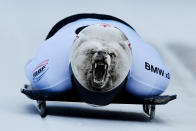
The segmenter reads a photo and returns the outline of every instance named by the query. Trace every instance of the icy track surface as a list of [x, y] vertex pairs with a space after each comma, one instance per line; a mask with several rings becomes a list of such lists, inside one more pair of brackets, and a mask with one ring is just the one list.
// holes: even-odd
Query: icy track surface
[[[99, 1], [86, 0], [80, 1], [76, 0], [66, 1], [60, 0], [52, 1], [44, 0], [40, 1], [36, 0], [32, 1], [18, 0], [1, 0], [0, 3], [0, 58], [1, 62], [0, 67], [1, 71], [0, 79], [1, 83], [0, 98], [0, 131], [11, 131], [15, 130], [20, 131], [70, 131], [75, 130], [79, 131], [96, 130], [101, 131], [106, 130], [119, 131], [126, 131], [130, 130], [139, 131], [196, 131], [196, 86], [195, 77], [192, 73], [196, 68], [188, 68], [183, 60], [169, 47], [174, 44], [177, 49], [179, 45], [195, 49], [196, 45], [196, 24], [196, 2], [189, 0], [166, 0], [162, 1], [152, 0], [148, 1], [142, 0], [137, 1], [127, 0], [124, 1], [120, 0], [97, 0]], [[170, 69], [172, 73], [172, 78], [168, 90], [163, 94], [178, 94], [177, 100], [173, 101], [166, 105], [162, 106], [157, 106], [155, 119], [149, 122], [143, 112], [141, 105], [116, 105], [112, 104], [104, 107], [92, 107], [84, 103], [49, 102], [48, 106], [49, 114], [44, 120], [40, 117], [35, 107], [35, 102], [20, 93], [20, 88], [22, 88], [24, 83], [28, 83], [24, 73], [24, 66], [28, 59], [32, 58], [40, 44], [45, 38], [52, 26], [57, 22], [65, 17], [73, 14], [87, 12], [104, 13], [118, 17], [124, 20], [134, 27], [144, 40], [152, 45], [159, 50], [162, 56]], [[195, 60], [195, 57], [187, 57], [188, 64]], [[184, 50], [186, 53], [190, 50]], [[192, 56], [196, 56], [193, 52]]]

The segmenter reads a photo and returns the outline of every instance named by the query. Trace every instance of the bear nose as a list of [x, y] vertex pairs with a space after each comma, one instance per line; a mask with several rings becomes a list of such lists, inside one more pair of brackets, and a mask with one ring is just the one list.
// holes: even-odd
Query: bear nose
[[100, 60], [104, 60], [106, 53], [105, 51], [98, 51], [96, 57], [96, 58]]

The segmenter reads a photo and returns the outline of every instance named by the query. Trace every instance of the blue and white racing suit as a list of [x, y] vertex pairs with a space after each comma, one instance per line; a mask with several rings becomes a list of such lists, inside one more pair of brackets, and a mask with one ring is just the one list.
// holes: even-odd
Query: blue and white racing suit
[[134, 29], [122, 22], [115, 19], [106, 19], [91, 17], [81, 17], [71, 21], [64, 25], [57, 31], [48, 39], [43, 42], [40, 46], [35, 56], [26, 64], [25, 69], [26, 75], [29, 80], [35, 89], [42, 91], [53, 92], [61, 92], [66, 91], [72, 88], [71, 76], [70, 67], [70, 55], [72, 46], [77, 35], [75, 31], [82, 26], [86, 26], [99, 23], [104, 24], [108, 24], [118, 28], [126, 35], [128, 39], [131, 44], [132, 50], [132, 63], [127, 79], [125, 90], [129, 93], [138, 96], [150, 96], [159, 95], [165, 91], [168, 86], [170, 79], [170, 74], [168, 69], [157, 51], [148, 44], [144, 42]]

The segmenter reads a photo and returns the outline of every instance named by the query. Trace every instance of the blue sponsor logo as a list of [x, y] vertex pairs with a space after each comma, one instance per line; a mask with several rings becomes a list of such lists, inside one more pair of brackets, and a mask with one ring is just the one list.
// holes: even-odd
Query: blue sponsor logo
[[48, 61], [43, 61], [45, 62], [42, 62], [34, 69], [32, 73], [33, 77], [33, 81], [36, 82], [40, 81], [44, 75], [48, 70], [47, 63], [48, 65]]

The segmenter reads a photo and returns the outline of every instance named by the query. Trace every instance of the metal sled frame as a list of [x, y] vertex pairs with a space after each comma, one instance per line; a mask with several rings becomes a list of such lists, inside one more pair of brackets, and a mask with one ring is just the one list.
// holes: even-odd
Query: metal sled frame
[[[25, 85], [24, 88], [21, 89], [21, 93], [25, 94], [25, 95], [31, 99], [36, 100], [38, 104], [37, 107], [37, 108], [40, 113], [41, 117], [45, 117], [47, 114], [46, 105], [46, 101], [60, 101], [79, 102], [84, 102], [83, 100], [77, 92], [75, 88], [72, 89], [72, 90], [64, 92], [65, 93], [48, 93], [42, 92], [38, 90], [32, 90], [32, 86], [30, 85]], [[139, 104], [143, 105], [143, 111], [146, 113], [150, 120], [152, 120], [155, 116], [155, 109], [156, 105], [162, 105], [166, 104], [171, 101], [177, 98], [177, 95], [171, 95], [155, 96], [147, 98], [139, 98], [132, 96], [124, 91], [123, 91], [119, 93], [119, 94], [112, 102], [112, 103], [121, 104]]]

